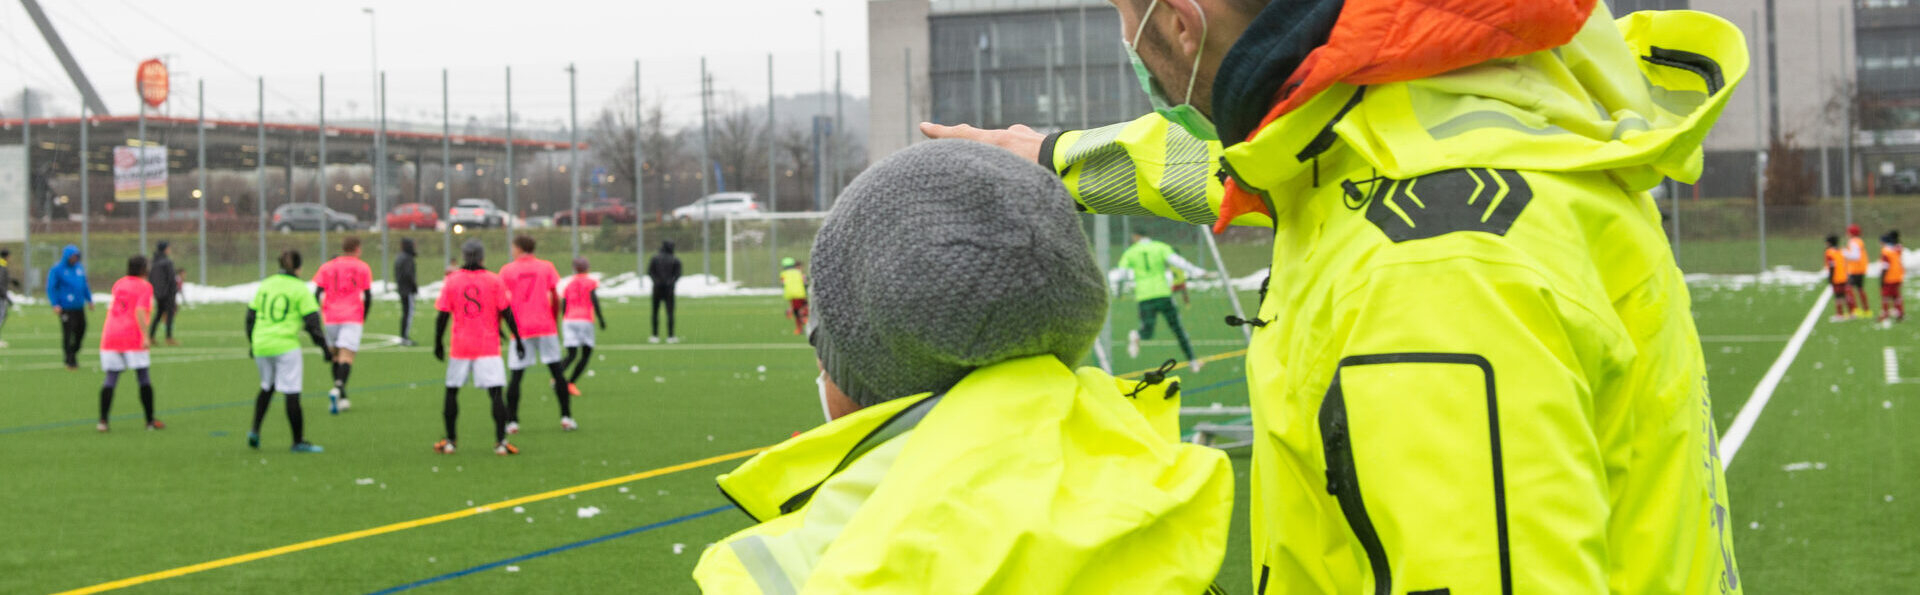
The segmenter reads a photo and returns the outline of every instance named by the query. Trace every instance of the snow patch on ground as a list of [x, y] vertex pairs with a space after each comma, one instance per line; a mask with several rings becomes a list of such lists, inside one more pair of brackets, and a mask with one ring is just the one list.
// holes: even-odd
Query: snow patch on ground
[[580, 507], [576, 511], [577, 518], [586, 519], [599, 515], [602, 511], [600, 508], [594, 506]]

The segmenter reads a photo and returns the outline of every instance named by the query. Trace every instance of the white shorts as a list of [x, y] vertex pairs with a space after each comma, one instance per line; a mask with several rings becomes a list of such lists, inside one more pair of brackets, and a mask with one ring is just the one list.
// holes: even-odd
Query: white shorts
[[261, 390], [271, 390], [286, 394], [297, 394], [301, 392], [303, 381], [303, 362], [301, 350], [296, 349], [274, 356], [255, 357], [256, 363], [259, 372]]
[[363, 332], [363, 324], [359, 323], [324, 324], [325, 334], [330, 346], [334, 348], [357, 352], [359, 351]]
[[[547, 336], [525, 338], [524, 343], [528, 353], [528, 360], [537, 358], [542, 364], [549, 364], [561, 362], [564, 357], [559, 335], [545, 335]], [[508, 367], [513, 370], [523, 370], [530, 366], [531, 361], [523, 361], [518, 355], [510, 339], [505, 346]]]
[[592, 347], [596, 345], [596, 327], [593, 321], [567, 320], [564, 324], [564, 338], [563, 345], [568, 348], [581, 347]]
[[112, 372], [131, 370], [145, 369], [150, 367], [150, 351], [143, 350], [122, 352], [110, 351], [101, 351], [100, 354], [102, 370]]
[[473, 384], [476, 388], [492, 388], [503, 387], [507, 381], [502, 359], [497, 356], [472, 359], [449, 358], [445, 381], [447, 388], [458, 388], [465, 384], [470, 376]]

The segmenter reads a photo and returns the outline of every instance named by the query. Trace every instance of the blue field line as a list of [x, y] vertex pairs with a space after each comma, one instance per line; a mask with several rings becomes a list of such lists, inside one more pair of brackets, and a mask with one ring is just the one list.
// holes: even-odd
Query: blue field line
[[[12, 427], [0, 428], [0, 435], [14, 434], [96, 424], [97, 419], [88, 418]], [[253, 405], [254, 399], [243, 400], [156, 411], [156, 418], [174, 414], [206, 411]], [[352, 394], [398, 389], [423, 383], [442, 382], [442, 378], [432, 378], [406, 383], [399, 383], [352, 389]], [[108, 421], [118, 421], [136, 419], [144, 420], [144, 414], [136, 413], [127, 413], [111, 416]]]
[[1244, 376], [1238, 376], [1231, 379], [1192, 389], [1182, 389], [1182, 395], [1193, 395], [1234, 385], [1243, 384], [1247, 381]]
[[443, 581], [459, 578], [510, 564], [563, 552], [668, 526], [713, 515], [734, 508], [729, 505], [714, 508], [605, 535], [550, 548], [481, 565], [373, 592], [369, 595], [384, 595], [412, 589]]

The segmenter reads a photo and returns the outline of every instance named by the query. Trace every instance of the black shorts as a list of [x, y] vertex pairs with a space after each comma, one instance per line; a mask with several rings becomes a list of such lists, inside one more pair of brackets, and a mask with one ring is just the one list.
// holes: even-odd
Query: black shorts
[[1866, 276], [1863, 274], [1850, 274], [1848, 280], [1848, 284], [1856, 288], [1863, 289]]

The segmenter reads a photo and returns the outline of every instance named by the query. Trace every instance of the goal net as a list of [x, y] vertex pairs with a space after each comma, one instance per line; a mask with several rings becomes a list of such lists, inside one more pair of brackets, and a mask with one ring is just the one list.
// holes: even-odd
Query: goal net
[[826, 217], [826, 212], [793, 212], [789, 213], [740, 213], [731, 215], [724, 221], [724, 281], [743, 287], [779, 287], [779, 264], [784, 257], [806, 262], [814, 239]]

